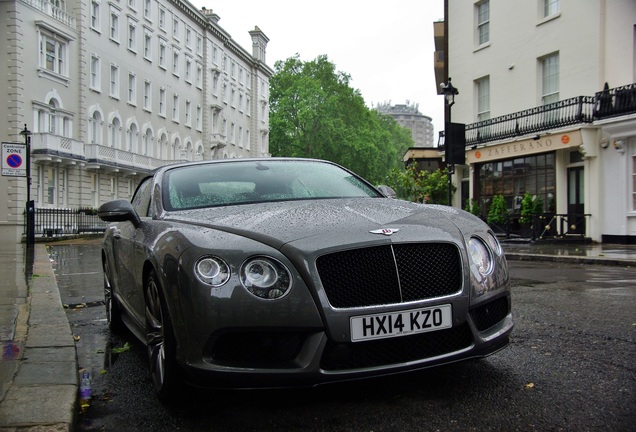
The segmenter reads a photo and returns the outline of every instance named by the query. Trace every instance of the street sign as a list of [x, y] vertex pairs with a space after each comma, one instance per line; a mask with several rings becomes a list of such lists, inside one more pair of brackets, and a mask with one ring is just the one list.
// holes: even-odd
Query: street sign
[[2, 142], [2, 176], [11, 176], [26, 177], [26, 145], [24, 144]]

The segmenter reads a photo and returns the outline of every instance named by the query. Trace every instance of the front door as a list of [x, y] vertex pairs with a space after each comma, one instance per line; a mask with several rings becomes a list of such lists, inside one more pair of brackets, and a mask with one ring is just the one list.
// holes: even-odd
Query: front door
[[568, 169], [568, 206], [567, 211], [568, 215], [567, 219], [568, 227], [564, 227], [564, 233], [569, 234], [585, 235], [586, 229], [585, 223], [584, 188], [584, 167], [573, 167]]

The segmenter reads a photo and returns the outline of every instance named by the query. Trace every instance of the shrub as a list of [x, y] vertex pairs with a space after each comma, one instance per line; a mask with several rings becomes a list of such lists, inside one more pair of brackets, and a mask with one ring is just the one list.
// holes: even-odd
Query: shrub
[[487, 220], [488, 223], [497, 224], [503, 224], [506, 222], [508, 210], [504, 197], [501, 195], [495, 195], [493, 197], [491, 205], [489, 209]]

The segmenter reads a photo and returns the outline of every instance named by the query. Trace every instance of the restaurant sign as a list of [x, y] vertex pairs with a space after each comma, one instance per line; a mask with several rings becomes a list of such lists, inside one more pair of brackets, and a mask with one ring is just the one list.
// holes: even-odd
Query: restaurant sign
[[466, 162], [469, 164], [485, 162], [503, 159], [509, 159], [522, 156], [547, 152], [565, 148], [578, 147], [583, 144], [581, 132], [578, 130], [562, 134], [554, 134], [542, 136], [537, 139], [533, 138], [489, 146], [466, 151]]

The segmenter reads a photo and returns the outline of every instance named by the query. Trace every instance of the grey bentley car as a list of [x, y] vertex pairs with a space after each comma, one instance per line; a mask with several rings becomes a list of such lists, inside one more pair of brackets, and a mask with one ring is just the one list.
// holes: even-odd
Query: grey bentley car
[[100, 218], [111, 223], [106, 230], [102, 248], [105, 300], [109, 325], [114, 332], [127, 327], [147, 348], [151, 373], [158, 398], [168, 401], [182, 383], [221, 388], [246, 388], [304, 386], [405, 372], [492, 354], [507, 345], [513, 327], [507, 263], [499, 241], [483, 221], [463, 211], [449, 207], [414, 203], [395, 199], [390, 187], [376, 187], [348, 170], [330, 162], [307, 159], [263, 158], [207, 161], [168, 165], [141, 181], [131, 201], [117, 200], [103, 204], [98, 211]]

